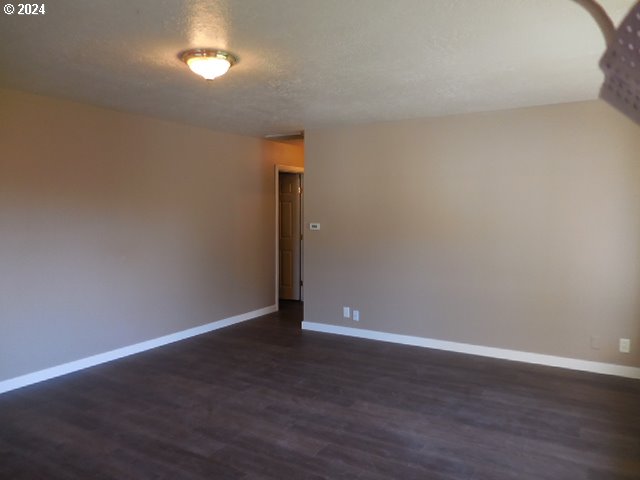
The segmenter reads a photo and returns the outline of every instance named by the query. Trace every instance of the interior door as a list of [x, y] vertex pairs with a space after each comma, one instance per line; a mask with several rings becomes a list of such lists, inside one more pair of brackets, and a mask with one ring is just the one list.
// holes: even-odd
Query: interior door
[[301, 208], [301, 181], [300, 174], [288, 173], [279, 173], [279, 298], [290, 300], [300, 300], [301, 262], [300, 258], [301, 224], [300, 216]]

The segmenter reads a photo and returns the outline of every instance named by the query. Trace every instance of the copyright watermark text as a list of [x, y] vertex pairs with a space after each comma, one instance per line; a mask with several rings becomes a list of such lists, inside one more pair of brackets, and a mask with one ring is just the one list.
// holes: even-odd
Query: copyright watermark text
[[46, 15], [46, 8], [44, 3], [40, 4], [36, 3], [24, 3], [14, 4], [8, 3], [4, 5], [3, 10], [6, 15]]

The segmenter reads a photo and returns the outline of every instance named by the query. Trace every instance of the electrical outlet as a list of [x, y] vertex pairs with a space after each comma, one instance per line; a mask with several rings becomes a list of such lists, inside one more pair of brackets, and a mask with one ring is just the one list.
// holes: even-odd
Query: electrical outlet
[[346, 318], [350, 318], [351, 316], [350, 307], [346, 306], [343, 306], [343, 317]]
[[591, 336], [591, 342], [590, 340], [591, 345], [591, 349], [599, 350], [601, 348], [600, 343], [600, 337], [596, 336]]
[[619, 351], [622, 353], [629, 353], [630, 351], [630, 339], [620, 338], [619, 341]]
[[359, 315], [359, 310], [353, 310], [353, 317], [352, 317], [354, 321], [358, 322], [360, 320]]

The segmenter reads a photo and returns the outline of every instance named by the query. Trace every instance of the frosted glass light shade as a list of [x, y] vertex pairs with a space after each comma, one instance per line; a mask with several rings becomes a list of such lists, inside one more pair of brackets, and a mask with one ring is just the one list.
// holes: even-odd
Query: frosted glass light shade
[[238, 61], [234, 56], [227, 52], [219, 50], [205, 49], [196, 49], [186, 51], [180, 54], [181, 60], [185, 62], [193, 72], [208, 80], [212, 80], [225, 74], [229, 68]]
[[230, 63], [228, 60], [214, 57], [193, 57], [187, 60], [187, 64], [192, 71], [197, 74], [208, 80], [211, 80], [224, 74], [230, 69]]

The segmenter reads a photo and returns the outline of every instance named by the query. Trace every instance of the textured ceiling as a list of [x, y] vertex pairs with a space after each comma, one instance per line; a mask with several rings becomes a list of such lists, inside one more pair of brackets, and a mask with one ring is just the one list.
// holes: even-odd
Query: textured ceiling
[[[596, 98], [602, 75], [596, 65], [605, 45], [595, 22], [572, 0], [192, 0], [46, 0], [45, 16], [0, 15], [0, 85], [237, 133], [259, 135], [350, 123], [392, 120], [583, 100]], [[195, 76], [176, 58], [179, 51], [192, 47], [219, 47], [233, 51], [241, 60], [226, 76], [209, 83]], [[635, 0], [601, 0], [617, 25]]]

